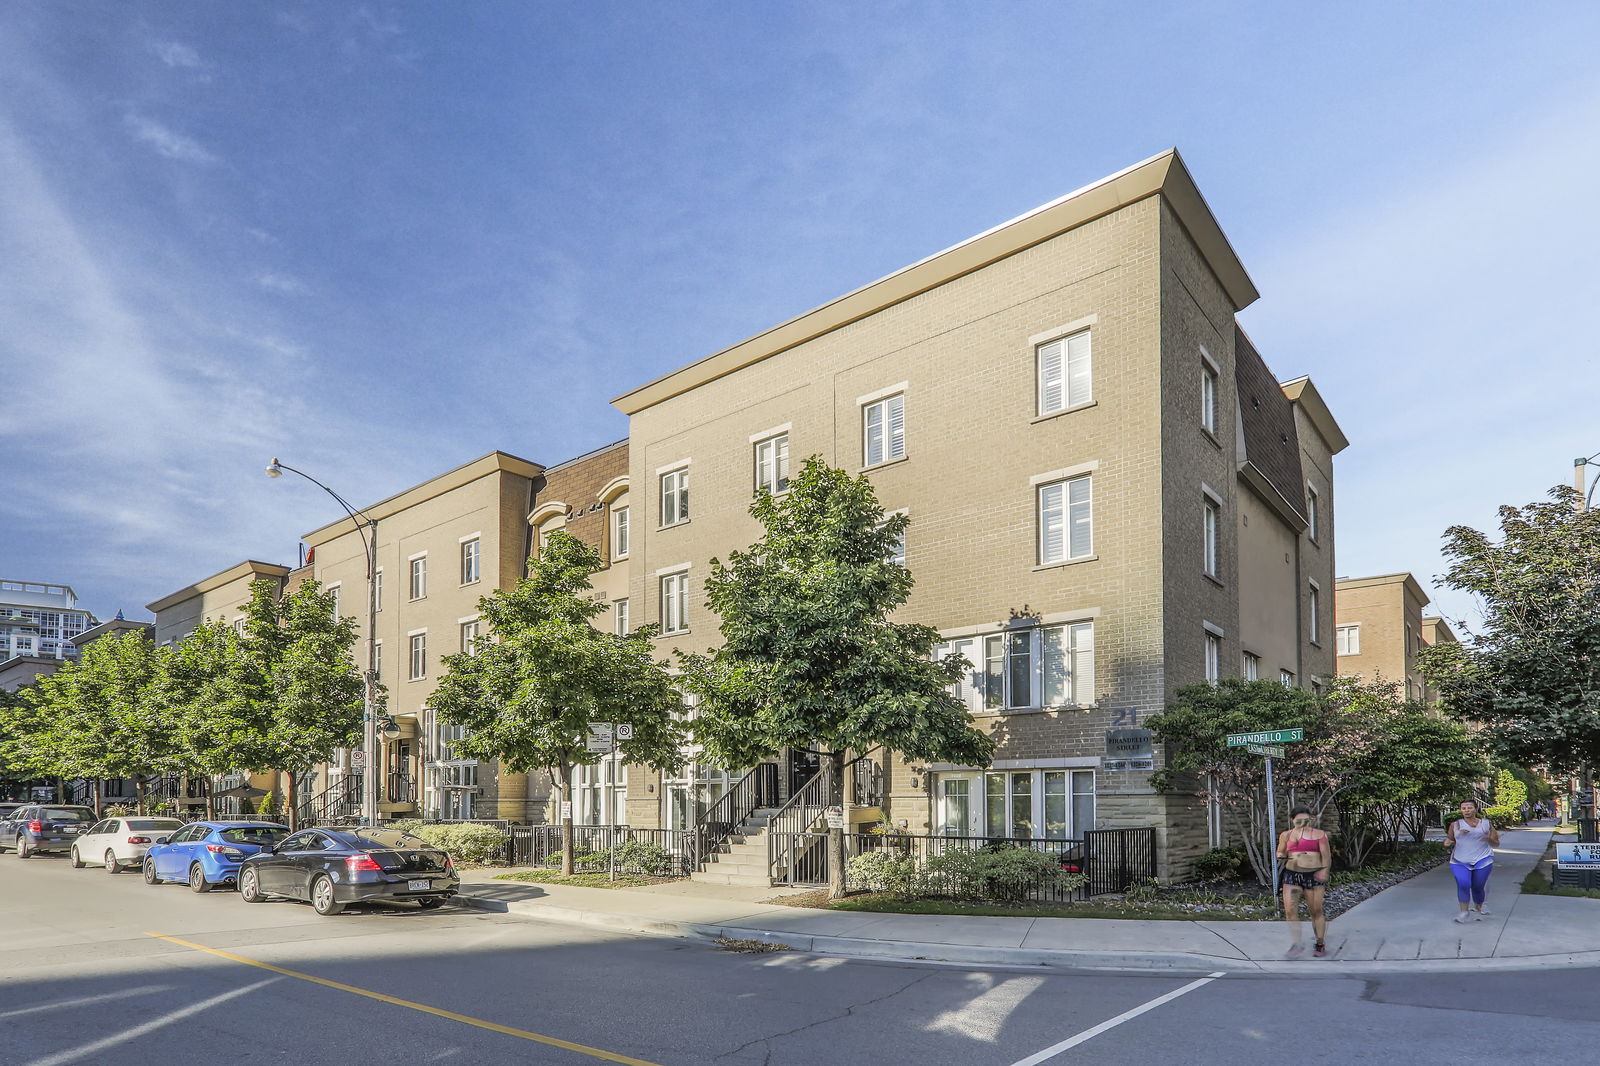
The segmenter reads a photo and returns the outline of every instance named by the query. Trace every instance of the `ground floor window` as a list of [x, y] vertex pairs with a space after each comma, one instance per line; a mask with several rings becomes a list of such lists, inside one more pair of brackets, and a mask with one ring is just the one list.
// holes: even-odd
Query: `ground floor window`
[[710, 764], [697, 762], [690, 765], [682, 776], [670, 779], [665, 783], [666, 815], [666, 828], [677, 830], [693, 828], [742, 776]]
[[1022, 769], [981, 773], [940, 773], [936, 781], [937, 821], [940, 835], [1008, 837], [1031, 839], [1080, 839], [1083, 831], [1095, 828], [1095, 774], [1093, 770], [1051, 769]]
[[597, 765], [575, 766], [573, 776], [575, 799], [574, 820], [577, 824], [594, 825], [626, 825], [626, 769], [619, 753], [605, 755]]
[[452, 746], [467, 736], [466, 726], [437, 722], [434, 727], [432, 749], [434, 761], [431, 771], [430, 789], [440, 818], [474, 819], [475, 800], [479, 790], [478, 761], [461, 757]]

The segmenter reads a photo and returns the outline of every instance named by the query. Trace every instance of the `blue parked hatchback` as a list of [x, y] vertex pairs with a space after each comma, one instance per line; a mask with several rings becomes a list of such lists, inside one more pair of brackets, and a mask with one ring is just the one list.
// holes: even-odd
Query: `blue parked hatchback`
[[288, 835], [288, 828], [274, 823], [242, 821], [202, 821], [189, 824], [149, 848], [142, 868], [145, 884], [155, 885], [165, 882], [185, 882], [194, 892], [207, 892], [217, 885], [236, 884], [240, 862], [266, 845], [276, 845]]

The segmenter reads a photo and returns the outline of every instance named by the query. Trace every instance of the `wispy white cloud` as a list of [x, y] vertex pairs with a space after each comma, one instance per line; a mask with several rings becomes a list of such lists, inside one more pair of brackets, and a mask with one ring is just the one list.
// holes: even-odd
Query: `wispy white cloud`
[[295, 276], [279, 272], [264, 271], [256, 275], [255, 280], [256, 284], [262, 288], [272, 292], [289, 295], [301, 295], [309, 291], [305, 283]]
[[177, 132], [148, 117], [130, 113], [124, 117], [124, 125], [136, 140], [149, 145], [164, 157], [199, 165], [210, 165], [218, 163], [219, 159], [193, 139]]
[[207, 65], [193, 48], [180, 42], [172, 41], [158, 41], [152, 43], [152, 48], [163, 63], [170, 67], [192, 69], [204, 69]]

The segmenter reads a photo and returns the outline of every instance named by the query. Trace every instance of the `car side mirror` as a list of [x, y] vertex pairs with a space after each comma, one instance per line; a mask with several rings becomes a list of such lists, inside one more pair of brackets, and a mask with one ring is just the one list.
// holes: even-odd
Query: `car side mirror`
[[155, 843], [160, 844], [164, 844], [168, 843], [170, 838], [165, 836], [157, 837]]

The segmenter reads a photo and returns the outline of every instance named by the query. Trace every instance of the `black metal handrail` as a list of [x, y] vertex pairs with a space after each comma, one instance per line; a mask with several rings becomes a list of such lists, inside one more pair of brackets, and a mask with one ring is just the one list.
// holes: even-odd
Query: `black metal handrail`
[[800, 836], [808, 833], [823, 816], [830, 796], [831, 764], [825, 761], [821, 768], [799, 789], [795, 791], [786, 804], [775, 813], [768, 826], [768, 844], [769, 872], [774, 879], [785, 878], [798, 857], [795, 849]]
[[415, 803], [415, 783], [410, 774], [402, 771], [390, 771], [387, 776], [385, 797], [387, 802], [398, 803]]
[[709, 861], [714, 849], [719, 848], [756, 809], [777, 805], [778, 787], [778, 766], [774, 763], [761, 763], [748, 772], [698, 819], [693, 833], [694, 867], [701, 870]]
[[863, 758], [852, 764], [852, 806], [859, 808], [882, 807], [884, 792], [884, 772], [880, 763], [870, 759]]

